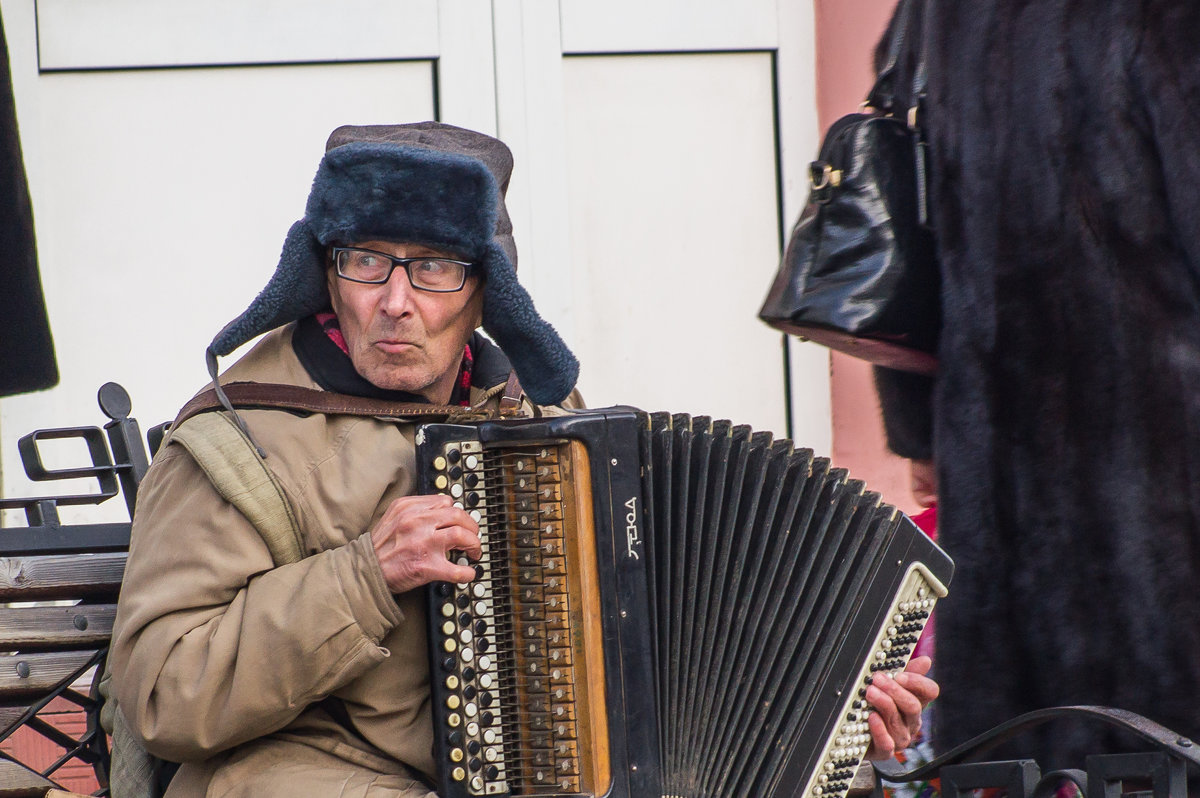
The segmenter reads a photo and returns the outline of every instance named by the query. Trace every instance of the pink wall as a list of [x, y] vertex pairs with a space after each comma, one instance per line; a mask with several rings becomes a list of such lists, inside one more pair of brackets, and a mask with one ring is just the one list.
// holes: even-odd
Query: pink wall
[[[880, 38], [896, 0], [815, 0], [818, 119], [823, 131], [837, 118], [856, 109], [870, 88], [873, 78], [871, 63], [874, 45]], [[919, 510], [911, 498], [907, 462], [887, 452], [879, 411], [869, 367], [861, 361], [835, 353], [831, 358], [833, 433], [833, 461], [883, 495], [886, 500], [909, 512]]]

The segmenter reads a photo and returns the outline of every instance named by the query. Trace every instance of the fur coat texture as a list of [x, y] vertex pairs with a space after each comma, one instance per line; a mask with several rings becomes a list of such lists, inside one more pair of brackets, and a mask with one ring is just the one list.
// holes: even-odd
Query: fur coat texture
[[[1200, 46], [1200, 4], [1175, 0], [929, 0], [929, 79], [926, 120], [932, 149], [934, 208], [943, 280], [944, 325], [932, 405], [933, 452], [938, 465], [940, 540], [957, 562], [950, 597], [939, 606], [936, 667], [942, 688], [936, 735], [941, 750], [1025, 711], [1051, 705], [1102, 704], [1136, 711], [1194, 739], [1200, 738]], [[1014, 751], [1036, 756], [1042, 767], [1084, 767], [1084, 755], [1116, 749], [1120, 739], [1072, 720], [1019, 740]], [[920, 387], [888, 385], [885, 413], [901, 454], [920, 457], [920, 446], [900, 431], [920, 431], [925, 412]]]
[[17, 123], [7, 45], [0, 25], [0, 196], [4, 211], [0, 215], [0, 397], [48, 388], [59, 382], [52, 338], [39, 277], [32, 212]]

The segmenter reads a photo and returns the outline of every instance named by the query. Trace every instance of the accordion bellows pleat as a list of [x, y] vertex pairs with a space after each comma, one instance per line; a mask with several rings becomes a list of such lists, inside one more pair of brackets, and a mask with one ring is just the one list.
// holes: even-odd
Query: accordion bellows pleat
[[[746, 797], [843, 794], [868, 744], [861, 681], [876, 671], [903, 668], [936, 597], [945, 593], [952, 564], [904, 515], [826, 460], [766, 433], [707, 417], [613, 409], [553, 419], [423, 427], [418, 449], [429, 490], [447, 490], [479, 509], [487, 547], [477, 583], [431, 589], [436, 754], [444, 770], [441, 795], [546, 795]], [[476, 704], [479, 646], [487, 647], [498, 706], [484, 714]], [[465, 488], [466, 476], [446, 459], [466, 441], [479, 453], [480, 477]], [[475, 630], [470, 668], [447, 653], [448, 640], [460, 645], [463, 623]], [[522, 602], [535, 594], [551, 597], [552, 610]], [[447, 624], [463, 605], [482, 611]], [[562, 622], [571, 627], [571, 640], [557, 648]], [[600, 631], [585, 632], [590, 615], [599, 615]], [[447, 704], [470, 708], [459, 720]], [[546, 474], [543, 484], [516, 474]], [[484, 719], [496, 728], [486, 743]]]

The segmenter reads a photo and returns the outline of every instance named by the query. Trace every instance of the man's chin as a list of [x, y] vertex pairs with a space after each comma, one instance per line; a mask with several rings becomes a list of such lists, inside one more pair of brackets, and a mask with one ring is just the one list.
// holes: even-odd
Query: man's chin
[[360, 375], [373, 385], [384, 390], [399, 391], [421, 395], [432, 385], [433, 381], [422, 371], [414, 371], [410, 368], [400, 368], [377, 365], [364, 369], [357, 369]]

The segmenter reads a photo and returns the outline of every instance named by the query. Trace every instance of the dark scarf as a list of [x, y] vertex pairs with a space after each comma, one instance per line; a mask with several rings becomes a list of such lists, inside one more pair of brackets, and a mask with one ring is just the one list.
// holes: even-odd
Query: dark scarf
[[[318, 385], [324, 390], [356, 396], [403, 402], [429, 403], [424, 397], [409, 392], [380, 388], [364, 378], [355, 370], [335, 315], [328, 311], [299, 320], [293, 337], [292, 346], [300, 362]], [[449, 402], [450, 405], [469, 406], [474, 362], [472, 348], [478, 334], [475, 334], [465, 348], [457, 380]]]

